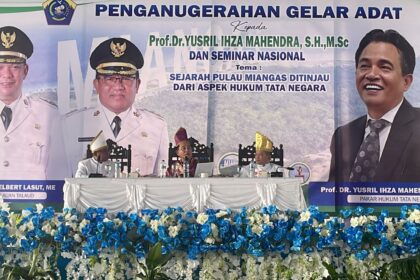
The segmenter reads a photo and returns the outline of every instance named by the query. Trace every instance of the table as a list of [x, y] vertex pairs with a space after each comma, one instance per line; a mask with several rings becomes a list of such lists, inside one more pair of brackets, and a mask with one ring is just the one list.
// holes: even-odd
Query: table
[[168, 207], [181, 207], [189, 210], [193, 209], [200, 212], [207, 208], [239, 210], [243, 207], [259, 208], [269, 205], [276, 205], [283, 210], [289, 209], [300, 210], [304, 209], [306, 205], [301, 186], [302, 182], [301, 178], [220, 178], [215, 177], [211, 178], [135, 178], [120, 179], [106, 178], [67, 178], [63, 187], [64, 195], [64, 207], [73, 208], [83, 212], [90, 207], [102, 207], [107, 209], [109, 213], [138, 211], [145, 208], [158, 209], [164, 209]]

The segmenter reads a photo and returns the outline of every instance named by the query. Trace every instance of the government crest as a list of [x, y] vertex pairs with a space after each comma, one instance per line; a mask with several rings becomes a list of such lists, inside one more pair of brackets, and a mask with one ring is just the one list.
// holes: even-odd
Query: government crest
[[111, 42], [110, 47], [112, 55], [117, 58], [122, 56], [125, 52], [126, 48], [126, 43], [123, 43], [123, 44]]
[[6, 49], [11, 48], [14, 44], [15, 39], [16, 41], [16, 35], [14, 31], [12, 34], [8, 33], [1, 32], [1, 40], [2, 44]]
[[76, 3], [71, 0], [48, 0], [42, 3], [48, 25], [69, 25], [76, 7]]

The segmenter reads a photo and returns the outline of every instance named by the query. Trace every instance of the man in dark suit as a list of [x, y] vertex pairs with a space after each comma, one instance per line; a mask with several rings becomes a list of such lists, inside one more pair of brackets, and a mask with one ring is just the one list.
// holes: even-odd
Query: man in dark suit
[[[413, 48], [405, 38], [397, 32], [393, 30], [384, 31], [376, 29], [367, 33], [361, 41], [355, 55], [356, 69], [356, 85], [360, 96], [367, 108], [367, 114], [337, 129], [334, 134], [331, 144], [331, 162], [329, 180], [340, 182], [352, 181], [357, 182], [369, 181], [384, 182], [390, 181], [401, 182], [420, 182], [420, 109], [412, 107], [404, 97], [404, 93], [408, 90], [413, 80], [413, 73], [415, 66], [415, 53]], [[377, 151], [375, 156], [375, 147]]]

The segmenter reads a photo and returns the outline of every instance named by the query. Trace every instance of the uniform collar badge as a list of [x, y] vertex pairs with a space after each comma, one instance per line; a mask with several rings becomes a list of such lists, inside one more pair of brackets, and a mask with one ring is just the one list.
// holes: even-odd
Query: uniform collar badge
[[99, 109], [98, 111], [97, 109], [93, 114], [93, 116], [98, 116], [100, 113]]
[[29, 101], [25, 98], [23, 101], [26, 106], [30, 105], [29, 104]]
[[34, 125], [35, 129], [39, 129], [37, 130], [41, 129], [41, 125], [37, 123]]
[[141, 132], [142, 137], [148, 137], [148, 136], [147, 132], [143, 131], [144, 132]]
[[136, 109], [133, 113], [133, 114], [135, 117], [139, 117], [140, 115], [139, 111], [137, 110]]

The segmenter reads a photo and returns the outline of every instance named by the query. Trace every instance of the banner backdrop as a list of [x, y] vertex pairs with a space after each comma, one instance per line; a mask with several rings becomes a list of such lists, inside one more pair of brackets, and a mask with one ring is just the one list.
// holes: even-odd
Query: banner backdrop
[[[24, 83], [24, 95], [43, 98], [56, 105], [63, 120], [63, 136], [65, 143], [59, 155], [69, 166], [69, 176], [75, 172], [77, 161], [85, 156], [86, 143], [77, 144], [77, 136], [96, 136], [98, 131], [84, 131], [88, 125], [82, 121], [69, 124], [66, 120], [75, 113], [97, 106], [99, 101], [92, 84], [96, 72], [89, 67], [89, 55], [98, 44], [108, 38], [121, 36], [131, 40], [143, 53], [145, 64], [140, 71], [141, 84], [135, 102], [136, 106], [155, 112], [167, 120], [170, 142], [179, 126], [185, 127], [189, 134], [203, 143], [214, 143], [216, 163], [224, 156], [238, 151], [238, 144], [249, 145], [254, 141], [255, 132], [259, 131], [271, 138], [275, 145], [283, 144], [285, 153], [285, 166], [299, 162], [310, 168], [311, 181], [325, 181], [328, 177], [330, 157], [329, 146], [334, 129], [365, 113], [365, 106], [360, 100], [354, 84], [354, 53], [361, 38], [370, 30], [376, 28], [397, 30], [411, 43], [416, 51], [420, 54], [419, 19], [420, 2], [415, 0], [397, 1], [274, 1], [172, 1], [86, 1], [51, 1], [3, 1], [0, 5], [0, 26], [13, 25], [27, 33], [34, 45], [34, 55], [28, 60], [29, 73]], [[414, 74], [414, 82], [406, 97], [415, 107], [420, 105], [419, 87], [420, 75], [418, 66]]]

